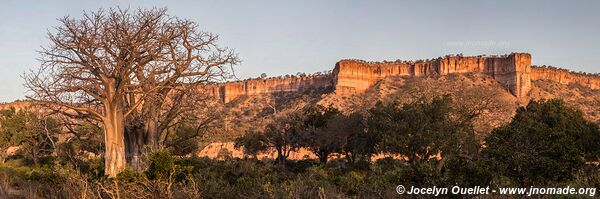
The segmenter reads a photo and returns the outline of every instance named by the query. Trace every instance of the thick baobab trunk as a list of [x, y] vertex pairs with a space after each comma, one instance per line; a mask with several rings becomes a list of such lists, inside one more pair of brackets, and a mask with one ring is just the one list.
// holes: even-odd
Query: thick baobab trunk
[[141, 125], [137, 124], [131, 124], [127, 126], [125, 133], [125, 138], [126, 146], [125, 144], [126, 152], [126, 160], [128, 165], [135, 171], [139, 172], [143, 171], [145, 167], [144, 160], [144, 152], [145, 148], [146, 136], [144, 135], [144, 131]]
[[146, 158], [145, 156], [147, 152], [156, 150], [159, 148], [158, 143], [158, 126], [155, 124], [158, 124], [151, 119], [144, 124], [139, 121], [132, 121], [133, 123], [128, 125], [126, 129], [125, 135], [126, 149], [126, 156], [127, 164], [134, 170], [140, 172], [144, 171], [147, 167]]
[[121, 171], [125, 170], [126, 164], [125, 154], [124, 133], [124, 114], [121, 108], [117, 106], [106, 105], [105, 108], [106, 112], [106, 116], [103, 120], [105, 135], [105, 175], [108, 175], [110, 177], [116, 177]]

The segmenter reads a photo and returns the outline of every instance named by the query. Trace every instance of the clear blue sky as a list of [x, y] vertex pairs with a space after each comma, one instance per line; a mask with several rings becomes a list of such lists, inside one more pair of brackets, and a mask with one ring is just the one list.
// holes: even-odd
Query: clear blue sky
[[38, 67], [37, 52], [41, 46], [47, 44], [46, 31], [57, 24], [56, 19], [68, 15], [79, 18], [83, 11], [117, 6], [134, 8], [141, 7], [167, 7], [170, 14], [197, 21], [203, 30], [220, 34], [222, 44], [236, 49], [244, 62], [236, 69], [239, 78], [255, 77], [264, 72], [271, 76], [329, 70], [333, 68], [335, 62], [343, 58], [355, 58], [369, 60], [407, 60], [438, 57], [447, 54], [462, 53], [466, 55], [491, 54], [503, 54], [515, 51], [523, 51], [532, 53], [534, 65], [553, 65], [577, 71], [600, 72], [600, 1], [289, 1], [81, 1], [9, 1], [0, 3], [0, 102], [22, 99], [25, 92], [21, 76], [27, 70]]

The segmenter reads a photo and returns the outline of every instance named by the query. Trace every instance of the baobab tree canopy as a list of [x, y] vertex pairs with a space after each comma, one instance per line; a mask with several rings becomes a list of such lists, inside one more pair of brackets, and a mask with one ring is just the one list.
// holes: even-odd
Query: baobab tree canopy
[[217, 46], [218, 35], [200, 31], [198, 25], [191, 21], [168, 15], [166, 9], [140, 9], [135, 11], [118, 8], [85, 13], [79, 20], [68, 16], [58, 20], [61, 24], [48, 33], [50, 45], [40, 50], [41, 67], [36, 71], [32, 71], [26, 75], [26, 85], [30, 90], [29, 98], [60, 113], [72, 117], [93, 119], [100, 121], [103, 126], [105, 137], [105, 175], [115, 176], [125, 168], [125, 126], [135, 114], [139, 118], [160, 110], [167, 97], [179, 93], [186, 89], [214, 81], [219, 81], [231, 75], [231, 67], [240, 61], [232, 50]]

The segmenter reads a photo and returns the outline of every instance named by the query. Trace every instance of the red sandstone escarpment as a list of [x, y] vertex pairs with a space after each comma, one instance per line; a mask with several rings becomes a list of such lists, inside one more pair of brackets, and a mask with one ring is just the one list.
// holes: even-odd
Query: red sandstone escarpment
[[570, 72], [565, 70], [531, 66], [531, 55], [527, 53], [512, 53], [507, 55], [497, 56], [469, 56], [455, 55], [425, 60], [414, 61], [370, 62], [359, 60], [342, 60], [336, 63], [334, 70], [331, 74], [295, 77], [260, 79], [255, 79], [219, 84], [211, 88], [213, 95], [218, 96], [224, 102], [228, 102], [240, 96], [268, 93], [298, 91], [313, 89], [333, 87], [335, 92], [343, 95], [353, 93], [360, 93], [372, 86], [378, 81], [389, 76], [418, 76], [445, 75], [459, 73], [480, 73], [492, 76], [497, 81], [506, 87], [508, 91], [518, 98], [527, 96], [531, 88], [531, 80], [550, 80], [562, 83], [577, 83], [595, 89], [600, 89], [600, 77], [596, 75], [590, 75]]
[[486, 74], [492, 75], [497, 81], [506, 86], [511, 93], [517, 97], [523, 97], [527, 95], [531, 89], [531, 55], [527, 53], [513, 53], [509, 55], [502, 57], [492, 57], [488, 59]]
[[[337, 62], [332, 73], [304, 76], [294, 76], [263, 79], [252, 79], [213, 85], [209, 86], [208, 90], [213, 96], [217, 96], [221, 101], [226, 103], [240, 96], [284, 92], [296, 92], [314, 89], [333, 88], [335, 92], [339, 94], [360, 93], [372, 86], [378, 81], [389, 76], [416, 76], [445, 75], [457, 73], [481, 73], [489, 75], [504, 86], [515, 96], [520, 98], [527, 95], [531, 89], [531, 80], [550, 80], [565, 84], [576, 83], [594, 89], [600, 89], [600, 75], [576, 73], [561, 69], [545, 67], [531, 67], [531, 55], [527, 53], [512, 53], [508, 55], [496, 56], [467, 56], [457, 55], [441, 57], [433, 59], [414, 61], [370, 62], [359, 60], [342, 60]], [[19, 108], [23, 104], [6, 104], [0, 105], [0, 109], [11, 105]]]
[[572, 72], [567, 70], [551, 67], [547, 67], [533, 66], [531, 73], [531, 80], [546, 80], [555, 81], [564, 84], [569, 84], [573, 83], [581, 85], [588, 87], [592, 89], [600, 89], [600, 75], [596, 74], [588, 74]]
[[335, 89], [337, 93], [347, 94], [348, 93], [358, 93], [364, 91], [378, 81], [387, 76], [414, 76], [445, 75], [455, 73], [465, 73], [469, 72], [484, 73], [492, 76], [498, 81], [507, 87], [514, 96], [521, 97], [527, 94], [530, 89], [531, 56], [526, 53], [511, 53], [513, 54], [502, 56], [473, 56], [469, 57], [457, 56], [448, 56], [436, 59], [412, 62], [407, 61], [385, 62], [369, 62], [357, 60], [343, 60], [337, 63], [334, 70], [335, 80]]
[[230, 82], [222, 84], [219, 84], [211, 88], [210, 91], [214, 96], [218, 96], [221, 100], [226, 103], [240, 96], [272, 93], [279, 92], [296, 92], [313, 89], [327, 88], [333, 86], [333, 79], [331, 74], [320, 74], [318, 75], [312, 75], [299, 77], [295, 76], [279, 78], [280, 77], [264, 79], [252, 79], [234, 82]]

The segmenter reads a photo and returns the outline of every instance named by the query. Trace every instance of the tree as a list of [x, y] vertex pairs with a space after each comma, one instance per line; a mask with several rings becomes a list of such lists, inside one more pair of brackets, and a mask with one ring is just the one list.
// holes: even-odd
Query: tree
[[292, 151], [296, 151], [301, 145], [301, 140], [300, 132], [305, 118], [302, 111], [296, 110], [292, 110], [290, 111], [280, 112], [273, 115], [273, 120], [265, 126], [265, 128], [261, 131], [253, 132], [249, 132], [242, 136], [235, 139], [235, 147], [239, 149], [243, 147], [245, 153], [250, 155], [257, 159], [257, 154], [261, 152], [273, 150], [277, 152], [277, 156], [276, 160], [278, 164], [285, 166], [287, 159]]
[[486, 148], [482, 151], [485, 158], [499, 174], [508, 177], [520, 185], [527, 186], [549, 185], [555, 182], [563, 182], [573, 179], [575, 173], [585, 165], [586, 160], [591, 162], [598, 161], [600, 149], [600, 132], [595, 124], [586, 120], [581, 111], [567, 105], [561, 100], [554, 99], [550, 100], [531, 101], [526, 107], [519, 108], [511, 123], [496, 129], [485, 139]]
[[327, 107], [316, 105], [308, 108], [304, 111], [305, 117], [300, 135], [301, 137], [299, 144], [314, 153], [319, 159], [321, 163], [325, 164], [333, 153], [340, 153], [346, 141], [340, 134], [347, 132], [337, 128], [341, 127], [334, 124], [342, 123], [344, 120], [342, 113], [337, 109], [331, 106]]
[[[31, 91], [29, 98], [59, 113], [75, 118], [89, 118], [100, 121], [104, 130], [105, 144], [105, 174], [114, 177], [126, 167], [126, 156], [134, 159], [144, 145], [157, 146], [160, 135], [177, 117], [183, 111], [194, 109], [184, 105], [187, 98], [197, 90], [195, 86], [220, 79], [227, 74], [227, 67], [239, 62], [237, 57], [231, 50], [219, 47], [216, 43], [219, 37], [210, 33], [198, 31], [198, 26], [193, 22], [168, 15], [165, 9], [141, 9], [134, 11], [119, 9], [108, 9], [84, 14], [80, 20], [67, 17], [59, 19], [60, 25], [48, 34], [51, 44], [40, 51], [41, 68], [26, 75], [26, 85]], [[127, 135], [127, 140], [133, 154], [125, 154], [125, 139]], [[126, 132], [126, 125], [132, 127]]]
[[243, 136], [235, 139], [235, 148], [240, 149], [238, 148], [243, 148], [245, 154], [251, 155], [255, 160], [259, 159], [257, 157], [258, 153], [265, 151], [268, 149], [264, 142], [265, 142], [265, 135], [261, 133], [257, 132], [249, 132]]
[[60, 133], [61, 127], [56, 119], [49, 117], [42, 117], [32, 112], [25, 110], [16, 111], [16, 109], [13, 108], [0, 111], [0, 124], [1, 144], [3, 149], [9, 146], [20, 146], [22, 151], [33, 161], [35, 166], [39, 157], [43, 155], [49, 155], [55, 152], [56, 148], [57, 135]]
[[277, 162], [281, 165], [285, 165], [287, 159], [292, 151], [296, 151], [300, 147], [299, 143], [299, 131], [302, 125], [303, 117], [300, 112], [296, 111], [286, 113], [276, 116], [273, 122], [269, 124], [265, 127], [263, 140], [262, 142], [267, 148], [274, 149], [277, 153]]
[[170, 136], [165, 139], [167, 139], [166, 148], [171, 149], [173, 155], [183, 156], [197, 152], [200, 148], [199, 143], [200, 142], [199, 137], [203, 134], [202, 129], [197, 127], [190, 124], [184, 124], [186, 123], [177, 125], [175, 128], [167, 130], [173, 132], [170, 132]]
[[1, 129], [0, 136], [0, 162], [4, 163], [7, 156], [6, 152], [8, 147], [13, 146], [12, 140], [12, 136], [20, 131], [23, 131], [24, 127], [24, 122], [25, 118], [24, 115], [15, 115], [16, 111], [13, 106], [9, 109], [5, 109], [0, 111], [0, 131]]
[[[194, 110], [180, 111], [177, 116], [173, 121], [167, 122], [163, 120], [160, 120], [160, 125], [169, 124], [169, 126], [160, 127], [162, 130], [157, 132], [161, 140], [158, 142], [160, 149], [167, 148], [171, 148], [175, 155], [186, 155], [197, 152], [200, 148], [198, 143], [200, 138], [210, 132], [220, 127], [219, 125], [222, 123], [223, 117], [222, 107], [218, 106], [216, 100], [203, 99], [194, 101], [196, 107]], [[189, 108], [192, 106], [185, 105], [181, 105]], [[169, 113], [173, 114], [175, 112], [163, 111]]]
[[423, 99], [407, 104], [400, 106], [394, 102], [385, 105], [380, 102], [370, 111], [370, 116], [368, 119], [368, 130], [372, 133], [381, 136], [379, 146], [381, 151], [399, 154], [407, 158], [411, 164], [416, 165], [428, 161], [436, 156], [440, 158], [437, 168], [439, 172], [443, 168], [445, 160], [453, 156], [460, 156], [467, 152], [468, 146], [474, 144], [470, 138], [474, 136], [471, 124], [457, 108], [452, 106], [452, 98], [448, 95], [441, 97], [435, 97], [430, 102]]
[[341, 131], [337, 134], [341, 137], [346, 141], [342, 148], [342, 152], [350, 163], [354, 163], [358, 160], [362, 159], [363, 160], [370, 161], [372, 155], [378, 153], [377, 145], [380, 141], [379, 136], [367, 131], [367, 126], [365, 123], [363, 113], [355, 112], [347, 116], [344, 116], [339, 119], [332, 120], [329, 125], [331, 126], [333, 131]]
[[[223, 119], [222, 111], [213, 96], [207, 93], [203, 88], [203, 82], [189, 82], [170, 88], [168, 87], [160, 92], [153, 92], [152, 90], [144, 91], [146, 97], [145, 101], [141, 103], [140, 108], [133, 111], [130, 118], [127, 122], [125, 130], [126, 156], [128, 164], [136, 171], [141, 171], [146, 167], [144, 154], [150, 151], [154, 151], [173, 146], [185, 142], [197, 139], [206, 132], [214, 128], [216, 124]], [[181, 126], [186, 126], [195, 130], [189, 131], [186, 135], [177, 137], [181, 132]], [[168, 81], [165, 85], [169, 85]]]
[[[58, 157], [63, 161], [67, 161], [74, 165], [75, 167], [79, 167], [85, 161], [97, 155], [101, 156], [104, 148], [103, 143], [103, 139], [102, 130], [98, 124], [92, 124], [90, 121], [80, 122], [81, 123], [69, 124], [65, 125], [73, 136], [68, 138], [59, 144]], [[67, 123], [62, 121], [61, 123]], [[104, 171], [98, 171], [99, 173]]]

